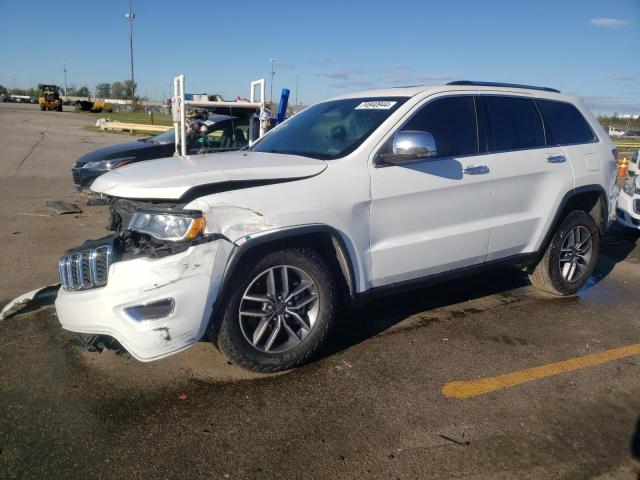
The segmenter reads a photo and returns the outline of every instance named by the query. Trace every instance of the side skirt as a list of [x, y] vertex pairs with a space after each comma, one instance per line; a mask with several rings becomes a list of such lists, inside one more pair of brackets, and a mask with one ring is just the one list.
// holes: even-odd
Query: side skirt
[[535, 264], [538, 257], [538, 251], [533, 253], [519, 254], [508, 257], [454, 270], [426, 276], [377, 287], [356, 294], [351, 305], [357, 307], [372, 299], [395, 294], [431, 285], [445, 282], [468, 276], [492, 269], [498, 266], [511, 266], [526, 270], [530, 267]]

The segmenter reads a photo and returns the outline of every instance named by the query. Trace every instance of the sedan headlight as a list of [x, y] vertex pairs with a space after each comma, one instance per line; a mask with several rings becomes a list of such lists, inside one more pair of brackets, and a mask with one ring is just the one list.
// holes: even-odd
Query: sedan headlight
[[640, 176], [636, 176], [627, 179], [624, 184], [623, 190], [626, 194], [632, 196], [635, 192], [640, 193]]
[[172, 241], [192, 240], [203, 234], [206, 226], [205, 220], [201, 212], [176, 213], [162, 212], [153, 212], [137, 211], [133, 215], [129, 224], [128, 230], [146, 234], [161, 240]]
[[119, 159], [112, 159], [99, 161], [89, 162], [84, 165], [83, 168], [95, 170], [109, 171], [116, 168], [123, 166], [129, 163], [130, 159], [125, 159], [121, 158]]

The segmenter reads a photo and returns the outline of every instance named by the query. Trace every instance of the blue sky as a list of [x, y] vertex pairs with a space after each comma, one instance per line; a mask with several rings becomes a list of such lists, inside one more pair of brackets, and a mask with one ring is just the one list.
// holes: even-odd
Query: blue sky
[[[321, 1], [170, 2], [163, 0], [133, 0], [135, 68], [139, 94], [155, 97], [168, 93], [172, 77], [185, 72], [188, 92], [217, 92], [228, 98], [248, 94], [250, 80], [263, 77], [269, 80], [270, 58], [277, 58], [274, 92], [288, 86], [295, 96], [296, 73], [300, 75], [299, 98], [306, 104], [345, 92], [385, 86], [441, 83], [456, 79], [490, 80], [551, 86], [580, 96], [597, 112], [630, 111], [640, 112], [640, 0], [435, 1], [417, 0]], [[129, 77], [128, 25], [124, 17], [128, 0], [70, 0], [66, 1], [2, 0], [0, 15], [0, 85], [28, 87], [44, 81], [63, 84], [62, 60], [68, 61], [68, 84], [95, 86], [97, 82], [123, 80]], [[54, 6], [54, 15], [41, 13], [42, 5]]]

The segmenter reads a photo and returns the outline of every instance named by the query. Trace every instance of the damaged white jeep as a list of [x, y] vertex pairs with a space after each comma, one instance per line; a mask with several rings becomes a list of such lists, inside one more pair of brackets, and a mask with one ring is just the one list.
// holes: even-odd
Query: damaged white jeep
[[251, 370], [270, 372], [298, 366], [316, 353], [331, 331], [341, 305], [357, 303], [369, 296], [466, 273], [499, 263], [509, 263], [529, 271], [533, 285], [556, 295], [574, 295], [590, 276], [596, 262], [600, 234], [615, 214], [615, 148], [599, 124], [579, 101], [548, 88], [474, 82], [456, 82], [443, 86], [398, 88], [352, 94], [316, 104], [291, 118], [244, 151], [148, 161], [121, 168], [98, 178], [91, 189], [111, 198], [111, 235], [70, 250], [59, 261], [62, 286], [55, 305], [62, 327], [74, 332], [112, 336], [138, 360], [153, 361], [192, 346], [206, 334], [234, 363]]

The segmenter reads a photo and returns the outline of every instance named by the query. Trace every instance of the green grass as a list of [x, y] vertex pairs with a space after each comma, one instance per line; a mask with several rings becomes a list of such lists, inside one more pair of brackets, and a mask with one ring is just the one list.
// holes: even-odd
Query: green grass
[[636, 145], [640, 146], [640, 137], [616, 137], [612, 139], [615, 144], [627, 144]]
[[[144, 112], [124, 112], [102, 113], [97, 113], [83, 112], [83, 114], [87, 116], [91, 125], [93, 126], [98, 118], [106, 118], [113, 121], [142, 124], [151, 124], [151, 116]], [[153, 117], [154, 121], [153, 124], [156, 125], [172, 126], [172, 119], [170, 114], [164, 114], [154, 113]]]

